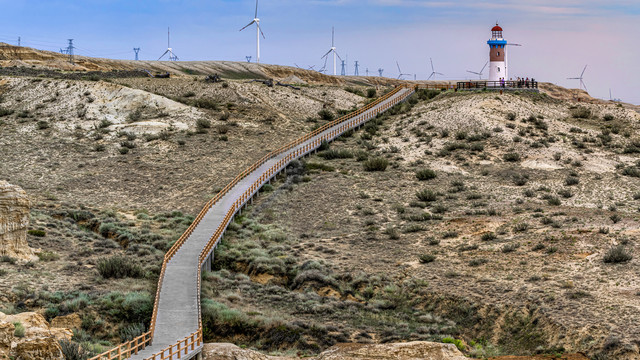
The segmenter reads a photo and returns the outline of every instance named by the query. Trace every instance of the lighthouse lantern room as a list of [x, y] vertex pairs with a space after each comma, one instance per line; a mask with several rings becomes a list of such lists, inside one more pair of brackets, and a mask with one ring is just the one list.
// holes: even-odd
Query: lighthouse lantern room
[[490, 48], [490, 62], [489, 81], [500, 81], [500, 79], [508, 80], [508, 72], [506, 66], [506, 48], [507, 42], [503, 37], [503, 29], [497, 24], [491, 29], [492, 35], [491, 39], [487, 41]]

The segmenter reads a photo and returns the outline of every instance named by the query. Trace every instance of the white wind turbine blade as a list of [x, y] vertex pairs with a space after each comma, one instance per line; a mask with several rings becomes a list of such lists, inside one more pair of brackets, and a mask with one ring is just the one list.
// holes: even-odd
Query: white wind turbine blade
[[588, 65], [585, 65], [585, 66], [580, 76], [581, 80], [585, 72]]
[[166, 50], [162, 55], [162, 56], [158, 58], [158, 61], [164, 57], [168, 52], [169, 54], [169, 50]]
[[254, 19], [258, 18], [258, 0], [256, 0], [256, 4], [255, 13]]
[[479, 74], [480, 76], [488, 64], [490, 62], [486, 62], [482, 69], [481, 70]]
[[333, 50], [338, 58], [342, 61], [343, 60], [337, 52], [338, 51]]
[[322, 73], [324, 73], [326, 70], [326, 68], [328, 57], [327, 55], [331, 52], [329, 51], [324, 57], [325, 59], [324, 64], [320, 71]]
[[335, 32], [334, 27], [332, 27], [332, 47], [334, 47], [334, 38]]
[[330, 50], [325, 54], [321, 57], [322, 58], [320, 59], [325, 58], [334, 50], [332, 49]]
[[580, 79], [580, 82], [583, 87], [584, 87], [585, 91], [589, 92], [588, 91], [588, 90], [586, 86], [586, 85], [582, 79]]
[[430, 58], [431, 68], [432, 68], [432, 72], [435, 73], [435, 72], [433, 64], [432, 58]]
[[432, 72], [432, 73], [428, 78], [427, 80], [430, 80], [434, 75], [435, 77], [435, 72]]
[[257, 23], [256, 24], [263, 38], [266, 39], [265, 35], [264, 34], [261, 29], [260, 25]]
[[250, 26], [255, 23], [255, 20], [252, 21], [244, 27], [238, 31], [242, 31]]

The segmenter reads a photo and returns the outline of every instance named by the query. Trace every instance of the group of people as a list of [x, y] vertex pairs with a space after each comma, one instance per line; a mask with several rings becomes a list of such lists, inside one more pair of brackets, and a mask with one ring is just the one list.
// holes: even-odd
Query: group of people
[[507, 83], [504, 78], [500, 78], [500, 87], [510, 87], [514, 86], [518, 88], [534, 88], [536, 83], [534, 78], [529, 79], [528, 77], [524, 78], [522, 78], [518, 77], [516, 81], [515, 81], [511, 78], [508, 84]]

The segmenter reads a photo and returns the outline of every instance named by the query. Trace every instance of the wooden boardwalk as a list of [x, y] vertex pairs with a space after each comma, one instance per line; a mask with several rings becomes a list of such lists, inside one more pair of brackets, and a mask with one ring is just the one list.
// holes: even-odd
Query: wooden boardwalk
[[404, 100], [414, 92], [413, 87], [398, 87], [377, 101], [287, 145], [273, 153], [266, 156], [241, 174], [207, 204], [191, 226], [166, 255], [159, 281], [150, 332], [130, 342], [92, 359], [162, 359], [187, 359], [200, 356], [202, 345], [202, 327], [200, 313], [200, 285], [201, 271], [210, 269], [214, 250], [234, 215], [255, 196], [262, 186], [267, 183], [291, 162], [316, 150], [323, 141], [331, 141], [346, 131], [358, 127], [394, 105]]

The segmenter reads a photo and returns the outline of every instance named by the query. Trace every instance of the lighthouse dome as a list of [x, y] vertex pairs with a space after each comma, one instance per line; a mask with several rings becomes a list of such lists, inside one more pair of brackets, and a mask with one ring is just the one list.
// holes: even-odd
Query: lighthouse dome
[[492, 32], [503, 31], [503, 29], [498, 25], [494, 26], [491, 30]]

